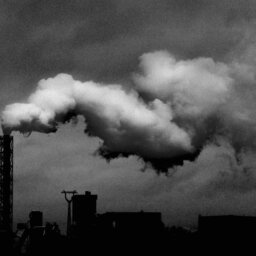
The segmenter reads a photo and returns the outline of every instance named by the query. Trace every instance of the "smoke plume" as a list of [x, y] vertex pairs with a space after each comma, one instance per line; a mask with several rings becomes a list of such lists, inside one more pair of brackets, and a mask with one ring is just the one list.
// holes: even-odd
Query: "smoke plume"
[[[217, 62], [210, 58], [200, 58], [188, 60], [178, 60], [166, 50], [143, 54], [140, 58], [139, 71], [132, 76], [133, 88], [128, 89], [119, 84], [103, 84], [92, 81], [81, 82], [66, 74], [59, 74], [52, 78], [40, 80], [34, 93], [30, 95], [25, 103], [15, 103], [6, 106], [2, 113], [2, 126], [4, 134], [16, 131], [27, 134], [35, 131], [45, 133], [56, 132], [60, 123], [68, 122], [75, 116], [84, 116], [86, 124], [85, 132], [91, 136], [99, 137], [103, 142], [97, 152], [107, 159], [121, 156], [136, 155], [159, 171], [166, 171], [172, 166], [182, 164], [184, 160], [192, 160], [196, 158], [204, 146], [218, 136], [224, 136], [235, 149], [239, 150], [254, 147], [254, 142], [250, 139], [255, 130], [250, 110], [246, 104], [240, 100], [240, 84], [245, 83], [251, 85], [254, 80], [254, 73], [250, 82], [246, 81], [247, 75], [251, 70], [248, 66], [235, 63], [228, 64]], [[246, 130], [247, 136], [240, 137], [236, 136]]]

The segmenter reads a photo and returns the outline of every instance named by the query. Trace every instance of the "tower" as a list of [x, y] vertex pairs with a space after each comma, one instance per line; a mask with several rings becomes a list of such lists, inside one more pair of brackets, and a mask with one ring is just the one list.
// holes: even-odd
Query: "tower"
[[97, 195], [92, 194], [88, 191], [86, 191], [84, 195], [74, 195], [73, 198], [72, 202], [73, 218], [73, 224], [77, 225], [78, 226], [84, 226], [93, 225], [95, 221], [97, 212], [96, 206], [97, 202]]
[[7, 232], [12, 232], [13, 212], [13, 137], [9, 135], [0, 136], [0, 230]]

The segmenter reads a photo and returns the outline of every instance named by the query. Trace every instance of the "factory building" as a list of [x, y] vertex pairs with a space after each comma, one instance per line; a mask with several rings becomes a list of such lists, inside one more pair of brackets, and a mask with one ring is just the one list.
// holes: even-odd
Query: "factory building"
[[155, 233], [163, 229], [163, 225], [161, 215], [161, 213], [157, 212], [146, 212], [142, 211], [138, 212], [109, 212], [101, 214], [97, 214], [97, 195], [92, 194], [88, 191], [86, 191], [85, 194], [74, 194], [72, 197], [72, 221], [71, 230], [72, 236], [79, 237], [88, 237], [97, 236], [105, 234], [110, 235], [120, 235], [124, 236], [132, 232], [134, 235], [149, 234]]
[[123, 234], [128, 233], [140, 234], [141, 233], [147, 233], [159, 231], [163, 228], [163, 225], [161, 217], [161, 213], [157, 212], [147, 212], [141, 211], [139, 212], [108, 212], [104, 214], [99, 215], [99, 222], [101, 226], [105, 228], [106, 231], [112, 231]]
[[205, 239], [212, 238], [220, 240], [228, 238], [237, 238], [254, 237], [256, 234], [256, 217], [246, 216], [236, 216], [232, 215], [216, 216], [199, 216], [198, 221], [198, 230], [200, 237]]

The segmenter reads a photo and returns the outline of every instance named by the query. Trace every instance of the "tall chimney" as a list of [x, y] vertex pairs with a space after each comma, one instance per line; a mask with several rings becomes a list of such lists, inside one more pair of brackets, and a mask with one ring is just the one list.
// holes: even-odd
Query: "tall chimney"
[[13, 218], [13, 137], [9, 135], [0, 136], [0, 230], [11, 233], [12, 232]]

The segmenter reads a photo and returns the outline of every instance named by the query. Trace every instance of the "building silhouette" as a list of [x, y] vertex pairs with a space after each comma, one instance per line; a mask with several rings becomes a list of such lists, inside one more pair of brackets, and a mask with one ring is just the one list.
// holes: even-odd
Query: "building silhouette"
[[160, 231], [163, 227], [162, 219], [161, 217], [161, 213], [157, 212], [147, 212], [141, 211], [139, 212], [109, 212], [102, 214], [98, 216], [99, 222], [99, 226], [106, 231], [110, 231], [123, 234], [129, 233], [133, 233], [134, 235], [143, 233], [148, 234], [151, 232], [155, 232]]
[[[223, 246], [230, 248], [235, 241], [237, 245], [251, 245], [256, 233], [256, 217], [236, 216], [231, 215], [221, 216], [199, 216], [198, 221], [198, 231], [193, 231], [180, 227], [165, 227], [162, 221], [162, 216], [160, 212], [108, 212], [100, 214], [97, 213], [97, 200], [98, 196], [87, 191], [83, 194], [76, 194], [72, 196], [72, 220], [70, 232], [69, 236], [62, 236], [56, 223], [49, 223], [43, 224], [43, 214], [39, 211], [30, 211], [28, 223], [18, 223], [14, 246], [17, 255], [46, 255], [55, 253], [57, 255], [78, 255], [80, 252], [109, 253], [116, 256], [123, 252], [119, 250], [120, 246], [126, 250], [132, 249], [130, 253], [139, 247], [141, 252], [150, 254], [152, 249], [156, 249], [160, 255], [160, 249], [163, 253], [169, 250], [168, 252], [175, 250], [182, 252], [198, 251], [202, 244], [219, 248]], [[228, 243], [229, 239], [233, 242]]]
[[96, 221], [97, 209], [97, 195], [90, 194], [92, 193], [86, 190], [85, 194], [74, 195], [72, 198], [72, 217], [73, 225], [82, 226], [86, 225], [90, 225]]
[[199, 216], [198, 221], [198, 230], [200, 237], [204, 239], [209, 239], [213, 237], [218, 240], [229, 238], [236, 239], [244, 239], [247, 237], [254, 237], [256, 234], [256, 217], [246, 216], [236, 216], [232, 215], [216, 216]]

